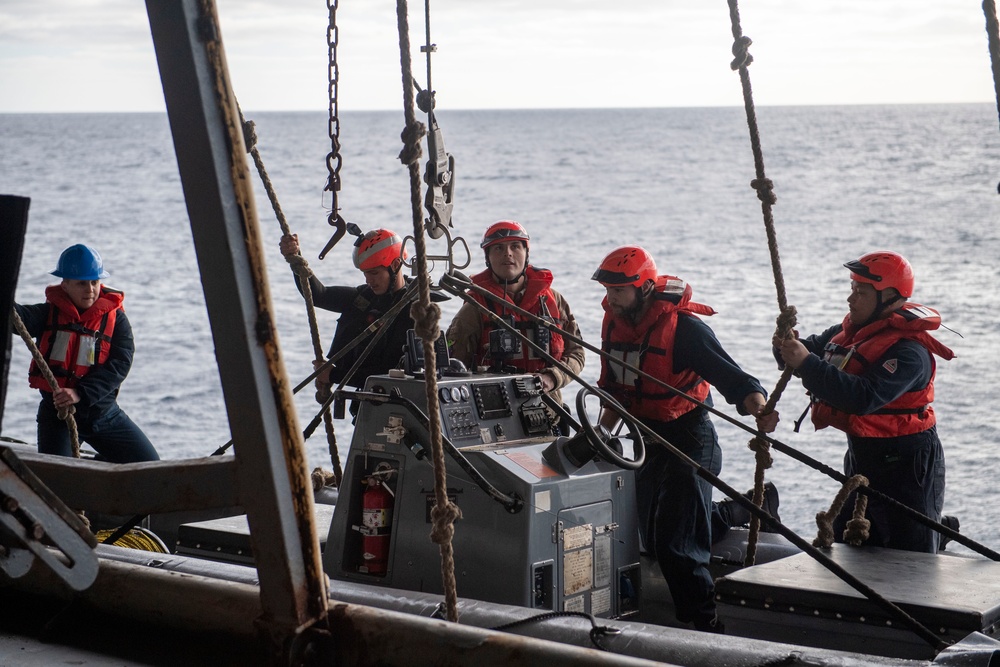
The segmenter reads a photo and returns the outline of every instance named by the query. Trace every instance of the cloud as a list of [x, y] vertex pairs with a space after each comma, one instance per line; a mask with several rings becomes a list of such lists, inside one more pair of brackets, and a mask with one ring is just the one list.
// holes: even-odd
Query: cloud
[[[738, 79], [728, 68], [732, 35], [726, 4], [691, 0], [496, 0], [490, 3], [466, 0], [436, 0], [432, 3], [433, 81], [440, 103], [452, 108], [514, 108], [741, 105]], [[837, 3], [761, 0], [741, 7], [742, 31], [754, 40], [751, 76], [760, 104], [782, 104], [989, 101], [993, 94], [983, 17], [976, 5], [926, 0], [843, 0]], [[114, 111], [161, 110], [163, 106], [145, 6], [134, 0], [6, 0], [0, 8], [0, 111]], [[255, 110], [327, 109], [327, 7], [310, 0], [285, 0], [278, 2], [219, 0], [219, 14], [233, 84], [244, 108]], [[340, 3], [338, 7], [340, 96], [345, 109], [396, 109], [401, 103], [399, 49], [394, 3]], [[424, 42], [423, 3], [411, 3], [409, 16], [414, 74], [419, 83], [426, 81], [425, 64], [418, 47]]]

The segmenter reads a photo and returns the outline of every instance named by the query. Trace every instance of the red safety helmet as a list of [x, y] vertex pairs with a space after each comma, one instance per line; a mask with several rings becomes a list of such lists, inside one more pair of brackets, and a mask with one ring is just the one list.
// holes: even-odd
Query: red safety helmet
[[501, 220], [489, 226], [484, 234], [481, 244], [481, 248], [485, 249], [497, 243], [514, 240], [519, 240], [524, 242], [526, 250], [529, 248], [529, 235], [522, 225], [518, 222], [507, 220]]
[[658, 274], [655, 263], [651, 255], [644, 249], [638, 246], [623, 246], [612, 251], [603, 259], [597, 271], [593, 274], [592, 279], [599, 282], [606, 287], [630, 285], [640, 288], [648, 280], [656, 280]]
[[844, 264], [851, 272], [851, 279], [858, 282], [872, 284], [878, 292], [888, 288], [894, 288], [902, 297], [907, 298], [912, 296], [914, 285], [914, 274], [911, 266], [907, 260], [897, 253], [889, 251], [877, 251], [863, 255], [858, 259]]
[[360, 271], [366, 271], [380, 267], [389, 268], [396, 259], [407, 259], [407, 254], [403, 248], [402, 239], [393, 231], [386, 229], [377, 229], [368, 232], [358, 238], [353, 249], [353, 263]]

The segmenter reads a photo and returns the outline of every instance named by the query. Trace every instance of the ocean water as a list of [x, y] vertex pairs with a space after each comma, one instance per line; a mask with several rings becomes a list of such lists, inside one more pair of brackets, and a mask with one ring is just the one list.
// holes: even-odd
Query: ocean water
[[[917, 273], [916, 301], [939, 309], [948, 328], [938, 335], [959, 357], [938, 367], [936, 407], [948, 465], [946, 512], [961, 517], [962, 532], [995, 549], [1000, 548], [1000, 493], [992, 477], [1000, 439], [1000, 417], [993, 402], [1000, 394], [999, 196], [1000, 144], [996, 111], [990, 104], [840, 107], [762, 107], [757, 110], [767, 174], [776, 184], [774, 214], [787, 300], [798, 308], [799, 331], [808, 335], [839, 321], [845, 313], [849, 279], [841, 264], [873, 249], [895, 249], [909, 258]], [[599, 343], [602, 289], [589, 277], [604, 254], [620, 244], [642, 244], [654, 254], [661, 270], [689, 280], [698, 300], [720, 311], [708, 321], [732, 356], [771, 389], [779, 376], [769, 352], [777, 302], [759, 201], [749, 185], [754, 173], [744, 112], [737, 108], [683, 109], [438, 112], [447, 148], [456, 158], [455, 230], [473, 249], [469, 273], [483, 267], [477, 245], [487, 224], [504, 217], [520, 220], [532, 234], [531, 263], [552, 269], [589, 342]], [[0, 115], [0, 191], [33, 199], [17, 296], [18, 302], [40, 302], [59, 252], [70, 243], [85, 242], [100, 249], [112, 276], [106, 283], [123, 291], [136, 338], [135, 362], [119, 401], [168, 460], [208, 455], [229, 438], [214, 350], [165, 114], [75, 114], [71, 115]], [[260, 149], [286, 215], [316, 275], [327, 284], [359, 284], [346, 240], [322, 262], [315, 257], [330, 236], [323, 192], [329, 146], [325, 113], [246, 113], [257, 125]], [[398, 160], [401, 112], [343, 113], [342, 214], [363, 228], [386, 227], [412, 234], [407, 172]], [[310, 372], [312, 354], [304, 305], [277, 247], [280, 231], [262, 188], [258, 184], [258, 206], [286, 371], [294, 385]], [[782, 520], [807, 539], [815, 534], [814, 514], [828, 507], [838, 484], [779, 453], [768, 477], [780, 487]], [[807, 401], [800, 385], [794, 379], [778, 407], [783, 417], [776, 438], [839, 470], [846, 443], [838, 431], [791, 430]], [[29, 355], [16, 337], [2, 435], [34, 442], [36, 394], [24, 382]], [[752, 486], [754, 460], [744, 432], [717, 419], [725, 456], [722, 478], [739, 489]], [[322, 427], [307, 443], [310, 465], [331, 468]], [[308, 423], [318, 408], [308, 388], [295, 400], [301, 425]], [[336, 315], [318, 310], [321, 335], [328, 342], [336, 326]], [[346, 455], [352, 431], [349, 421], [336, 422], [340, 452]], [[443, 329], [459, 306], [453, 301], [444, 304]], [[599, 363], [591, 356], [584, 376], [595, 381]]]

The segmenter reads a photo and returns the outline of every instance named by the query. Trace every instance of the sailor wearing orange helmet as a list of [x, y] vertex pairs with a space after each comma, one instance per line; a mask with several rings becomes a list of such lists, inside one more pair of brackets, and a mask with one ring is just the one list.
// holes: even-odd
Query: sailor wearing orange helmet
[[[584, 368], [585, 356], [583, 347], [548, 327], [545, 322], [552, 324], [579, 337], [579, 330], [566, 299], [551, 287], [553, 276], [549, 270], [532, 266], [529, 262], [530, 238], [525, 228], [517, 221], [503, 220], [490, 225], [485, 232], [481, 243], [487, 268], [471, 278], [472, 282], [504, 300], [499, 302], [470, 291], [470, 296], [496, 314], [507, 317], [518, 330], [578, 374]], [[571, 377], [558, 368], [550, 365], [528, 345], [521, 345], [519, 352], [511, 351], [509, 355], [502, 355], [491, 332], [504, 333], [470, 303], [462, 306], [449, 327], [447, 334], [452, 356], [462, 361], [467, 367], [492, 366], [496, 370], [510, 369], [535, 374], [544, 390], [560, 401], [559, 389], [570, 381]], [[504, 303], [510, 303], [541, 318], [543, 322], [517, 314], [507, 308]]]
[[[941, 521], [945, 482], [945, 462], [933, 408], [935, 367], [934, 355], [950, 360], [955, 354], [927, 332], [940, 328], [940, 315], [936, 310], [908, 302], [914, 290], [914, 273], [908, 261], [896, 252], [876, 251], [843, 265], [850, 270], [851, 291], [848, 297], [849, 312], [843, 322], [807, 339], [773, 340], [778, 360], [794, 368], [811, 396], [812, 421], [818, 430], [832, 425], [848, 435], [848, 451], [845, 457], [845, 474], [867, 476], [871, 487], [935, 520]], [[939, 539], [935, 531], [902, 516], [873, 497], [868, 502], [867, 515], [871, 523], [869, 545], [932, 553], [938, 551]], [[840, 540], [854, 506], [853, 495], [834, 524], [835, 539]]]
[[[675, 387], [702, 403], [711, 405], [710, 384], [742, 413], [757, 416], [757, 427], [766, 433], [774, 430], [778, 414], [762, 415], [767, 394], [756, 379], [743, 371], [721, 346], [713, 331], [698, 316], [713, 315], [714, 309], [691, 301], [692, 288], [677, 277], [659, 275], [653, 257], [640, 246], [623, 246], [608, 254], [592, 277], [607, 289], [601, 348], [610, 355]], [[677, 619], [703, 631], [722, 632], [717, 620], [713, 578], [708, 569], [712, 542], [712, 488], [695, 470], [662, 447], [647, 448], [645, 461], [635, 476], [641, 540], [645, 550], [656, 557], [674, 600]], [[603, 357], [599, 384], [631, 413], [700, 465], [715, 474], [721, 471], [722, 454], [717, 435], [706, 409]], [[619, 421], [618, 413], [603, 408], [600, 423], [612, 430]]]
[[[353, 264], [364, 274], [365, 284], [356, 287], [323, 285], [313, 274], [309, 278], [314, 306], [341, 314], [327, 357], [332, 356], [395, 305], [405, 292], [408, 280], [401, 271], [403, 261], [407, 258], [401, 237], [390, 229], [375, 229], [358, 237], [353, 248]], [[407, 341], [407, 331], [415, 325], [405, 307], [388, 325], [389, 329], [382, 337], [346, 384], [361, 389], [369, 375], [385, 374], [391, 369], [397, 367]], [[321, 402], [327, 397], [323, 389], [340, 383], [365, 349], [366, 345], [358, 345], [318, 376], [321, 388], [316, 397]], [[284, 235], [278, 244], [282, 253], [286, 257], [300, 253], [297, 235]], [[301, 292], [298, 276], [295, 281]]]

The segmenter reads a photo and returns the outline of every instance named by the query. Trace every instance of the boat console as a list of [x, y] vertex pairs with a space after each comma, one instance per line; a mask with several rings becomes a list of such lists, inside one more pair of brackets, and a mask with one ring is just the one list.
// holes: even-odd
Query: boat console
[[[608, 456], [597, 456], [590, 440], [615, 452], [615, 440], [589, 426], [575, 437], [558, 437], [534, 376], [459, 372], [438, 380], [437, 404], [445, 447], [448, 498], [462, 510], [452, 536], [458, 596], [543, 610], [587, 612], [599, 617], [622, 617], [637, 613], [641, 588], [635, 505], [634, 473]], [[332, 578], [415, 591], [443, 593], [440, 548], [431, 538], [435, 492], [424, 378], [397, 371], [390, 375], [368, 377], [364, 392], [343, 392], [344, 396], [360, 403], [349, 455], [323, 558], [324, 569]]]

